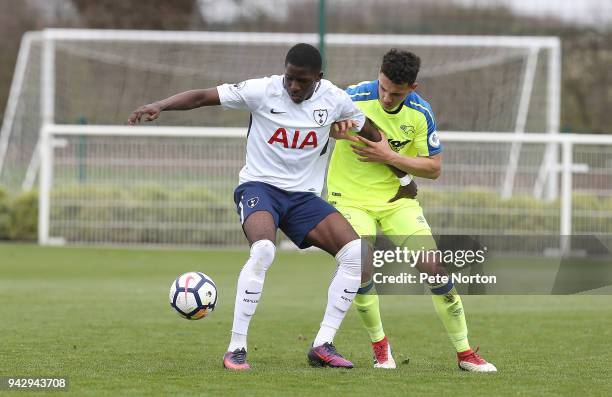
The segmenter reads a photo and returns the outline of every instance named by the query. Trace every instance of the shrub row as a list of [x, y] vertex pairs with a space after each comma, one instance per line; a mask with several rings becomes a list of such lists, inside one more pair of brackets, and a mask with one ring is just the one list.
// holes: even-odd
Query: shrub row
[[[52, 206], [53, 229], [51, 234], [64, 237], [69, 241], [86, 242], [204, 244], [237, 244], [242, 242], [242, 234], [229, 190], [223, 195], [204, 188], [173, 189], [159, 186], [135, 187], [87, 187], [78, 186], [53, 191], [53, 202], [63, 204]], [[503, 200], [494, 192], [467, 189], [461, 192], [436, 192], [420, 190], [419, 200], [424, 208], [426, 216], [434, 232], [449, 234], [514, 234], [518, 233], [541, 234], [559, 233], [559, 201], [546, 203], [525, 195]], [[38, 201], [36, 192], [28, 192], [12, 197], [0, 190], [0, 239], [21, 240], [35, 240], [37, 232]], [[573, 233], [612, 233], [612, 198], [605, 199], [583, 194], [574, 194]]]
[[0, 240], [34, 241], [37, 237], [38, 201], [38, 195], [35, 191], [21, 193], [13, 197], [9, 196], [6, 192], [0, 189]]

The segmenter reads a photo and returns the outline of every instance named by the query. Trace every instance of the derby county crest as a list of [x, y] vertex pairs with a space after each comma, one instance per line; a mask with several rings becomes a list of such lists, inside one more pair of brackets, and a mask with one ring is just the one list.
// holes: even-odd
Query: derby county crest
[[314, 110], [313, 114], [315, 122], [319, 124], [321, 126], [323, 126], [327, 120], [328, 114], [328, 113], [327, 109], [316, 109], [318, 110]]
[[259, 201], [259, 197], [254, 197], [247, 200], [247, 204], [249, 208], [253, 208], [257, 205]]

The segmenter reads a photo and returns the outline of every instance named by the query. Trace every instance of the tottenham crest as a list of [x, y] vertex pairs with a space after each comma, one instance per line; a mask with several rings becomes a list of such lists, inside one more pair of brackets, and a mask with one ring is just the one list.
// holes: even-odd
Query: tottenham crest
[[257, 205], [259, 201], [259, 197], [254, 197], [247, 200], [247, 205], [249, 208], [253, 208]]
[[327, 109], [316, 109], [318, 110], [314, 110], [313, 115], [315, 122], [321, 126], [323, 126], [327, 120], [328, 116], [328, 112]]

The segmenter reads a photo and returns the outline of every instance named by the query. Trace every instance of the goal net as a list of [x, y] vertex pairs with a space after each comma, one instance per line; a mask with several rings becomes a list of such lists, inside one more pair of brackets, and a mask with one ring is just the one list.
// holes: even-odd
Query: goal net
[[[242, 242], [240, 227], [233, 212], [232, 195], [244, 157], [244, 138], [249, 116], [239, 111], [204, 108], [186, 112], [167, 112], [144, 130], [124, 127], [128, 114], [137, 106], [187, 89], [210, 87], [223, 83], [282, 73], [286, 50], [297, 42], [317, 43], [317, 34], [69, 30], [49, 30], [25, 36], [0, 137], [0, 184], [13, 189], [35, 187], [41, 162], [50, 186], [41, 190], [41, 210], [47, 209], [46, 235], [60, 237], [69, 242], [233, 245]], [[411, 50], [423, 59], [418, 91], [433, 105], [439, 130], [458, 132], [558, 132], [559, 93], [559, 41], [554, 38], [515, 37], [354, 35], [332, 34], [326, 36], [326, 77], [341, 87], [376, 78], [382, 55], [392, 47]], [[553, 197], [556, 193], [556, 175], [545, 166], [557, 162], [555, 147], [546, 144], [526, 147], [518, 143], [505, 143], [486, 150], [476, 141], [447, 144], [444, 176], [427, 187], [441, 193], [472, 187], [506, 197], [518, 194]], [[486, 175], [470, 169], [486, 167]], [[39, 132], [47, 130], [50, 135], [43, 140]]]

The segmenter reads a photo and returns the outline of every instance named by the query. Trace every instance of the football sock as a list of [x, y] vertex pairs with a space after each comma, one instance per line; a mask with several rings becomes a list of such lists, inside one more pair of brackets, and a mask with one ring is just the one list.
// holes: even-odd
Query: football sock
[[232, 339], [227, 351], [233, 351], [237, 348], [246, 347], [246, 338], [250, 321], [256, 309], [258, 303], [261, 297], [266, 272], [271, 265], [275, 255], [275, 246], [273, 242], [269, 240], [260, 240], [252, 244], [250, 251], [250, 256], [240, 273], [237, 285], [232, 332]]
[[379, 307], [379, 299], [372, 280], [361, 284], [354, 301], [358, 314], [369, 335], [372, 342], [378, 342], [385, 338]]
[[361, 240], [355, 240], [350, 242], [340, 249], [336, 256], [337, 263], [336, 272], [330, 284], [328, 291], [328, 301], [324, 317], [319, 331], [313, 343], [313, 347], [320, 346], [327, 342], [333, 342], [334, 336], [349, 308], [359, 287], [361, 275]]
[[235, 333], [237, 332], [232, 332], [231, 340], [228, 349], [228, 351], [234, 352], [236, 349], [247, 348], [247, 336], [243, 334]]
[[447, 284], [431, 285], [432, 299], [434, 307], [447, 332], [450, 339], [457, 352], [465, 351], [470, 349], [468, 338], [468, 332], [462, 302], [452, 282], [450, 280]]

